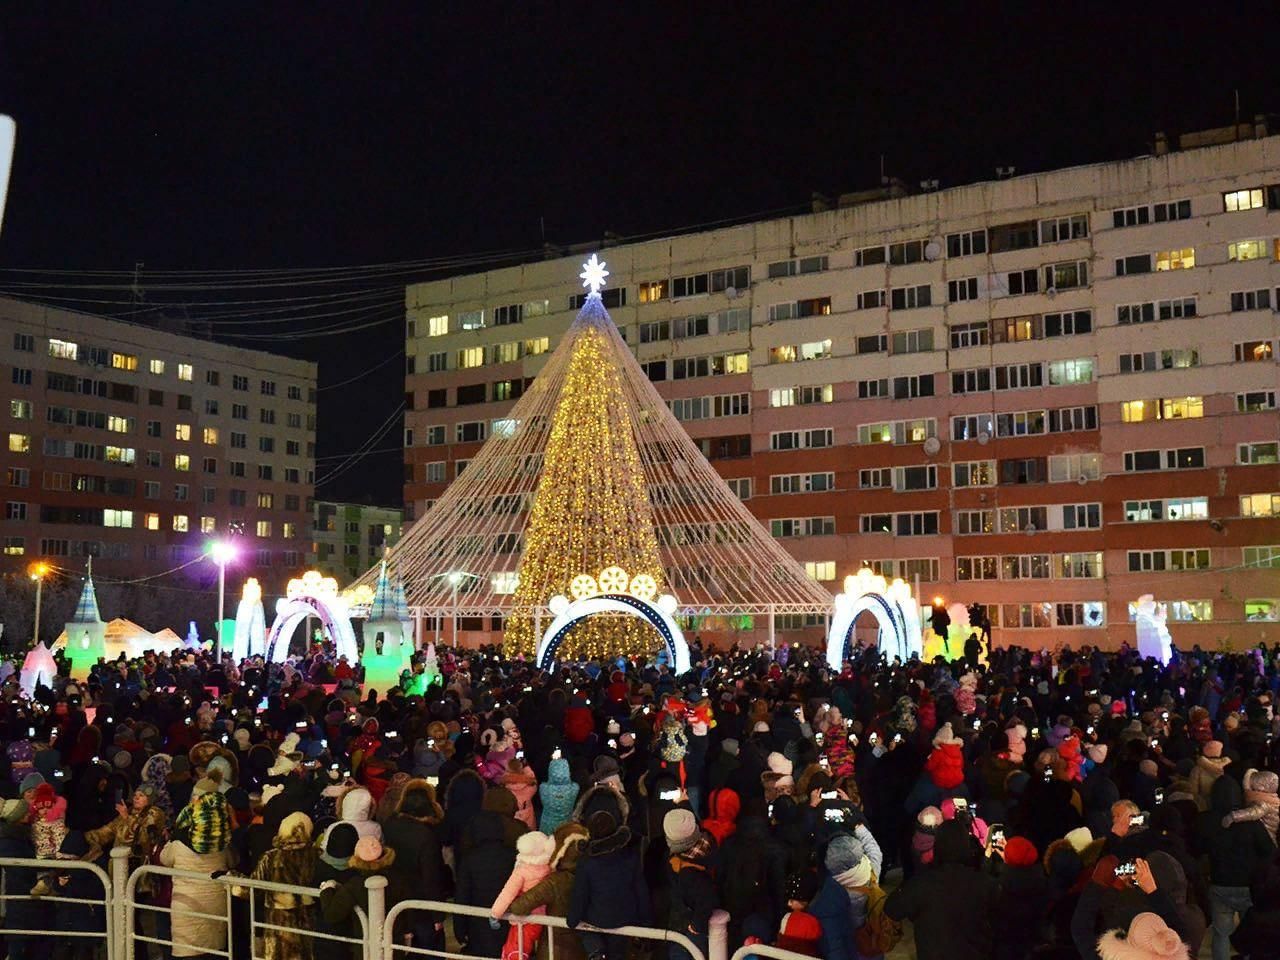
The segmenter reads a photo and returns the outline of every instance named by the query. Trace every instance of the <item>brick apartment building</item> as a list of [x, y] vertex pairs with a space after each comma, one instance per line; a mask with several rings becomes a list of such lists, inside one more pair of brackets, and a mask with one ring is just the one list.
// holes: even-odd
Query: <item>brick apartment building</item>
[[0, 387], [4, 420], [0, 465], [4, 511], [0, 534], [0, 572], [19, 572], [38, 559], [73, 568], [92, 554], [95, 572], [111, 578], [144, 576], [171, 568], [199, 556], [212, 537], [231, 537], [241, 546], [236, 571], [281, 581], [302, 568], [309, 550], [310, 503], [314, 482], [316, 365], [92, 315], [0, 297]]
[[[1162, 138], [1154, 155], [912, 194], [895, 184], [806, 214], [609, 247], [606, 306], [644, 369], [726, 481], [816, 579], [834, 589], [862, 564], [921, 583], [922, 594], [989, 605], [997, 642], [1042, 645], [1133, 640], [1130, 604], [1147, 592], [1168, 605], [1171, 631], [1179, 645], [1280, 641], [1280, 372], [1275, 359], [1280, 318], [1280, 141], [1262, 123], [1186, 137], [1173, 149]], [[422, 513], [460, 471], [538, 371], [582, 302], [577, 255], [410, 286], [406, 292], [409, 409], [405, 437], [407, 519]], [[787, 617], [777, 627], [814, 633], [813, 624]]]

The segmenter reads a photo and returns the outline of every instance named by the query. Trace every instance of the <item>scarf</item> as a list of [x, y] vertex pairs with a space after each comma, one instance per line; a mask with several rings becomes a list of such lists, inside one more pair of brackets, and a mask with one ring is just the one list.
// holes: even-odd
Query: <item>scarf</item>
[[847, 891], [866, 886], [874, 879], [872, 875], [873, 870], [871, 860], [864, 854], [855, 866], [841, 873], [833, 875], [833, 879], [843, 888]]

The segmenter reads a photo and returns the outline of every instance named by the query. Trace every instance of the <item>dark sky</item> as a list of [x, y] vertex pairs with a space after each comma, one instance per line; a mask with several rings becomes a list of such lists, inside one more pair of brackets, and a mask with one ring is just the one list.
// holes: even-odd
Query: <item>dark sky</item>
[[[319, 361], [321, 385], [337, 383], [402, 349], [400, 310], [393, 301], [402, 275], [325, 286], [165, 288], [158, 272], [336, 267], [530, 250], [547, 240], [569, 244], [599, 238], [606, 229], [628, 237], [758, 213], [800, 209], [815, 190], [832, 193], [875, 186], [881, 156], [888, 172], [912, 184], [936, 177], [944, 186], [991, 177], [996, 165], [1016, 165], [1020, 172], [1148, 153], [1153, 131], [1199, 129], [1232, 121], [1234, 90], [1242, 112], [1280, 111], [1280, 35], [1266, 3], [1231, 9], [1179, 4], [1115, 13], [1114, 4], [7, 3], [0, 12], [0, 110], [18, 118], [19, 144], [0, 249], [0, 290], [72, 297], [88, 309], [123, 312], [126, 302], [89, 307], [92, 299], [127, 300], [119, 277], [90, 277], [83, 272], [128, 271], [140, 260], [148, 302], [186, 305], [190, 316], [225, 318], [230, 311], [209, 301], [315, 296], [287, 324], [219, 326], [219, 332], [298, 335], [279, 341], [237, 341]], [[353, 451], [402, 400], [400, 366], [394, 362], [351, 385], [320, 394], [321, 475]], [[400, 457], [394, 449], [369, 456], [320, 489], [320, 496], [400, 502]], [[322, 296], [386, 290], [383, 309], [321, 317], [339, 308]], [[384, 319], [386, 322], [342, 336], [306, 336], [329, 324]], [[25, 288], [17, 284], [48, 280], [19, 268], [73, 271], [57, 277], [61, 287]], [[374, 448], [397, 447], [398, 430]], [[234, 310], [253, 320], [255, 304]]]

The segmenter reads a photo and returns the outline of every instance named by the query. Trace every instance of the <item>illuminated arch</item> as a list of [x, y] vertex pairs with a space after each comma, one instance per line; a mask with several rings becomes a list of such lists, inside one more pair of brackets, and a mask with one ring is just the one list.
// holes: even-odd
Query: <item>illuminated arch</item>
[[359, 660], [359, 653], [346, 602], [338, 595], [336, 581], [323, 577], [314, 571], [309, 571], [302, 578], [289, 581], [285, 597], [277, 601], [275, 619], [265, 639], [265, 651], [268, 662], [282, 662], [288, 657], [288, 640], [300, 620], [314, 615], [320, 620], [325, 631], [334, 643], [339, 657], [345, 656], [352, 665]]
[[682, 632], [671, 615], [676, 609], [676, 599], [668, 595], [661, 597], [656, 604], [631, 594], [611, 593], [586, 596], [571, 603], [563, 595], [553, 598], [550, 607], [556, 617], [544, 632], [538, 645], [535, 662], [540, 670], [554, 670], [557, 649], [564, 638], [578, 622], [595, 615], [605, 613], [618, 613], [637, 617], [651, 624], [663, 639], [676, 675], [682, 675], [691, 669], [689, 649]]
[[879, 626], [878, 645], [887, 657], [899, 656], [904, 662], [913, 656], [920, 657], [923, 652], [923, 639], [918, 606], [909, 586], [898, 578], [891, 583], [864, 567], [854, 576], [845, 578], [844, 592], [835, 597], [833, 615], [827, 641], [827, 662], [833, 670], [841, 670], [858, 616], [866, 611], [872, 613]]

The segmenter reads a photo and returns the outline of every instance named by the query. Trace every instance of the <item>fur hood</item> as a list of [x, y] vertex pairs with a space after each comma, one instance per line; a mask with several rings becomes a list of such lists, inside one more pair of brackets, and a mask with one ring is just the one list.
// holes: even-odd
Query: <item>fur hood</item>
[[568, 823], [556, 829], [555, 840], [557, 847], [550, 864], [552, 869], [570, 872], [574, 870], [590, 836], [585, 828], [578, 824]]
[[[1118, 930], [1111, 931], [1102, 936], [1098, 943], [1098, 951], [1102, 960], [1189, 960], [1188, 948], [1166, 926], [1165, 930], [1169, 936], [1153, 943], [1149, 946], [1143, 946], [1126, 937], [1121, 937]], [[1141, 913], [1139, 917], [1148, 916]]]
[[631, 812], [631, 804], [626, 795], [605, 784], [597, 784], [582, 792], [577, 801], [571, 819], [577, 822], [583, 822], [585, 818], [584, 812], [593, 798], [604, 797], [612, 801], [617, 807], [616, 821], [623, 824], [629, 823]]
[[396, 853], [394, 849], [384, 845], [382, 854], [378, 859], [371, 861], [363, 860], [355, 856], [351, 857], [348, 862], [348, 868], [358, 872], [370, 874], [385, 872], [394, 864]]
[[357, 786], [349, 789], [337, 800], [336, 805], [341, 820], [354, 823], [372, 821], [375, 805], [371, 792], [363, 787]]
[[[443, 821], [443, 811], [436, 799], [435, 789], [427, 780], [420, 778], [413, 778], [406, 782], [396, 802], [394, 812], [396, 816], [403, 816], [409, 819], [431, 825], [437, 825]], [[430, 802], [431, 811], [424, 815], [411, 815], [403, 812], [404, 801], [409, 794], [424, 794]]]

